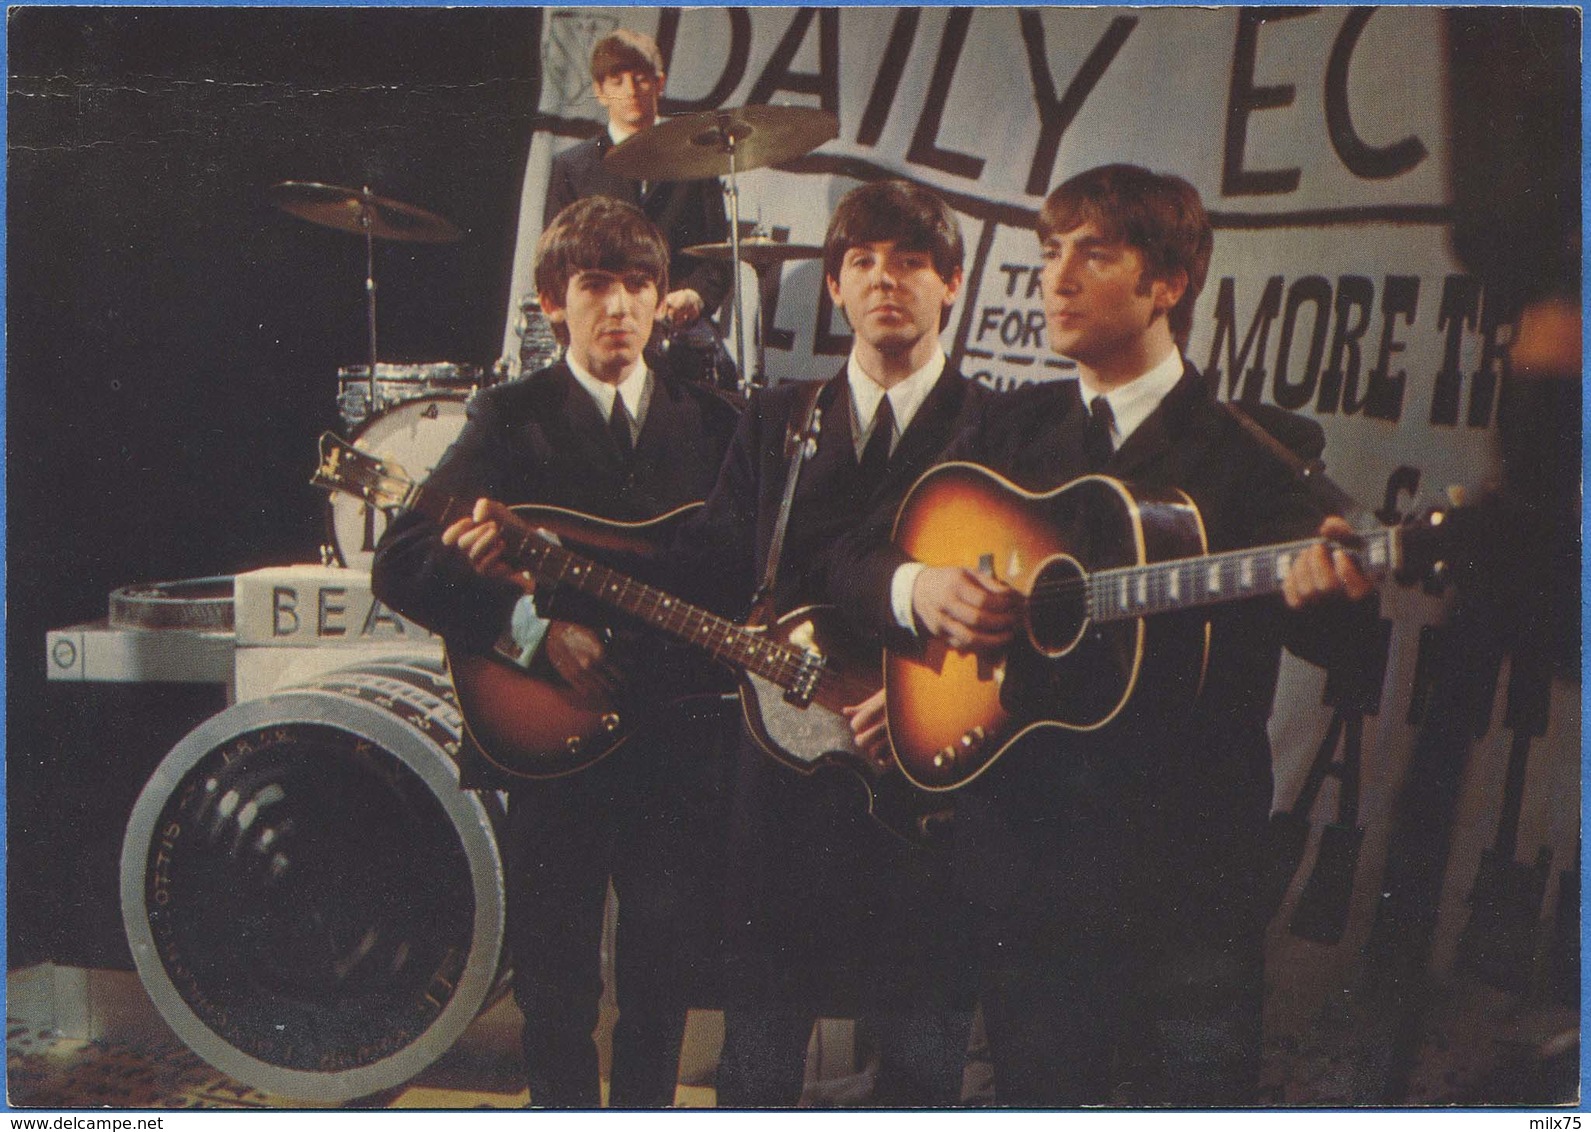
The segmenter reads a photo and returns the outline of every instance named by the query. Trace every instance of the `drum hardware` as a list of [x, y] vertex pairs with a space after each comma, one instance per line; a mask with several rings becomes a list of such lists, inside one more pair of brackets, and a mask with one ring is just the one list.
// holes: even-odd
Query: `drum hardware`
[[531, 293], [521, 301], [519, 313], [515, 321], [514, 330], [520, 339], [519, 358], [519, 374], [527, 375], [554, 364], [562, 358], [563, 351], [550, 322], [541, 308], [538, 295]]
[[333, 671], [228, 708], [193, 730], [161, 761], [133, 807], [121, 848], [121, 915], [140, 978], [162, 1018], [191, 1050], [238, 1081], [275, 1095], [324, 1102], [342, 1101], [398, 1087], [435, 1061], [506, 988], [504, 941], [505, 880], [497, 842], [504, 812], [496, 794], [459, 789], [463, 724], [447, 674], [438, 662], [400, 657]]
[[[738, 265], [741, 254], [738, 172], [773, 165], [796, 158], [839, 136], [839, 120], [832, 112], [802, 107], [750, 105], [736, 109], [722, 109], [679, 117], [646, 129], [613, 147], [602, 160], [612, 172], [632, 180], [675, 181], [727, 177], [725, 193], [730, 203], [730, 258]], [[739, 269], [732, 271], [737, 360], [745, 370], [744, 310]], [[742, 393], [752, 386], [752, 380], [742, 376]], [[765, 377], [759, 368], [756, 379]]]
[[[766, 384], [766, 328], [764, 324], [764, 312], [771, 306], [773, 285], [777, 278], [776, 271], [785, 262], [822, 258], [823, 250], [820, 246], [786, 243], [761, 234], [753, 234], [739, 240], [739, 260], [750, 265], [757, 275], [759, 296], [758, 316], [754, 329], [755, 366], [750, 385], [759, 387]], [[684, 249], [684, 253], [706, 259], [723, 260], [733, 259], [737, 252], [730, 241], [695, 245]]]
[[656, 372], [665, 372], [685, 381], [706, 385], [738, 396], [740, 371], [726, 349], [719, 331], [710, 319], [703, 316], [682, 324], [660, 317], [654, 324], [651, 336], [644, 353], [647, 363]]
[[[353, 438], [354, 447], [400, 462], [420, 480], [428, 476], [462, 428], [466, 418], [466, 390], [450, 391], [433, 386], [412, 397], [386, 406], [366, 421]], [[329, 563], [362, 570], [371, 569], [375, 547], [388, 522], [385, 513], [351, 496], [337, 492], [327, 499], [328, 540], [333, 555]]]
[[337, 401], [339, 415], [347, 429], [353, 431], [375, 416], [406, 402], [453, 394], [466, 396], [483, 384], [483, 372], [479, 366], [446, 362], [424, 363], [381, 363], [376, 367], [375, 394], [371, 396], [370, 370], [365, 364], [338, 368], [339, 391]]
[[109, 595], [108, 623], [111, 628], [152, 630], [181, 629], [221, 632], [230, 632], [234, 630], [233, 576], [225, 575], [130, 585], [118, 588]]
[[366, 271], [369, 406], [377, 405], [378, 363], [374, 239], [437, 244], [460, 240], [464, 232], [438, 214], [373, 193], [367, 185], [359, 190], [313, 182], [283, 181], [270, 189], [271, 198], [278, 208], [316, 224], [365, 237]]
[[[741, 261], [757, 269], [762, 269], [789, 261], [822, 258], [822, 246], [790, 243], [776, 240], [766, 235], [754, 234], [742, 238], [739, 243]], [[727, 260], [734, 256], [732, 244], [727, 242], [699, 244], [682, 249], [685, 254], [708, 259]]]
[[272, 201], [281, 209], [308, 221], [353, 234], [403, 242], [438, 243], [455, 242], [463, 237], [463, 231], [441, 216], [418, 207], [373, 194], [368, 187], [358, 190], [325, 184], [290, 180], [279, 183], [271, 189]]

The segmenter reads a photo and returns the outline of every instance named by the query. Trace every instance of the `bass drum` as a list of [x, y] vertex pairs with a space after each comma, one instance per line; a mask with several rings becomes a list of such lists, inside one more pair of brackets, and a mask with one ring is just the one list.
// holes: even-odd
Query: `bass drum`
[[365, 663], [229, 708], [199, 726], [174, 747], [145, 786], [134, 807], [123, 843], [120, 878], [123, 921], [141, 980], [167, 1024], [196, 1054], [239, 1081], [274, 1095], [317, 1101], [344, 1101], [401, 1085], [443, 1054], [503, 986], [504, 879], [496, 840], [502, 812], [496, 795], [459, 790], [456, 757], [463, 724], [440, 664], [400, 659]]
[[[357, 433], [353, 442], [357, 448], [402, 466], [408, 476], [417, 483], [427, 478], [462, 428], [466, 417], [464, 395], [427, 397], [400, 404], [379, 414]], [[337, 491], [328, 500], [328, 522], [331, 547], [336, 563], [367, 572], [372, 566], [374, 549], [388, 522], [385, 513], [348, 494]]]
[[455, 394], [465, 396], [483, 384], [481, 367], [447, 362], [432, 363], [377, 363], [373, 403], [368, 365], [339, 368], [338, 408], [346, 429], [355, 429], [377, 413], [402, 403], [435, 395]]

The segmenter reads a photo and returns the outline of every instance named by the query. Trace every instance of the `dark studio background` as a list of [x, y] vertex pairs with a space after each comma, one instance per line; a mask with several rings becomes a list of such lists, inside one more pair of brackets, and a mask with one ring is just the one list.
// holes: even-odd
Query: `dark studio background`
[[269, 205], [267, 188], [287, 178], [361, 187], [441, 213], [468, 233], [455, 245], [376, 243], [380, 360], [492, 363], [500, 349], [523, 168], [537, 96], [538, 10], [400, 10], [23, 8], [10, 11], [7, 256], [7, 902], [9, 966], [43, 961], [130, 967], [119, 921], [117, 868], [123, 824], [144, 779], [181, 735], [224, 705], [220, 690], [210, 687], [47, 683], [45, 631], [105, 616], [108, 593], [118, 586], [314, 560], [323, 535], [324, 495], [308, 484], [320, 430], [338, 427], [336, 369], [366, 360], [363, 240], [289, 216]]

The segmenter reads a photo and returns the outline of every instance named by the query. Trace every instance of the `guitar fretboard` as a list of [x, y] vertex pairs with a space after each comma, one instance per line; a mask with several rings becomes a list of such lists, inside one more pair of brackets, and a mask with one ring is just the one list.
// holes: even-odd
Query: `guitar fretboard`
[[[1095, 621], [1112, 621], [1278, 593], [1297, 556], [1322, 542], [1318, 537], [1300, 541], [1139, 566], [1101, 570], [1087, 577], [1088, 615]], [[1394, 530], [1381, 530], [1362, 535], [1362, 545], [1350, 551], [1368, 577], [1380, 577], [1395, 567]]]
[[[724, 618], [564, 548], [517, 519], [503, 533], [507, 559], [514, 568], [529, 571], [542, 584], [567, 586], [624, 612], [682, 642], [702, 649], [716, 658], [752, 672], [786, 689], [793, 686], [809, 661], [807, 652]], [[431, 517], [444, 527], [472, 512], [472, 501], [437, 495], [417, 486], [407, 495], [405, 504]]]

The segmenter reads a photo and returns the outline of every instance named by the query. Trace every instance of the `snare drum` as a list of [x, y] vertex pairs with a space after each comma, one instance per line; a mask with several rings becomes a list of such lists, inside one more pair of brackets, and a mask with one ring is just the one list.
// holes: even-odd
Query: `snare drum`
[[374, 416], [407, 402], [438, 395], [456, 394], [461, 397], [482, 384], [482, 372], [479, 366], [446, 362], [431, 363], [377, 363], [373, 406], [368, 365], [339, 367], [338, 411], [347, 429], [355, 429]]
[[730, 391], [739, 389], [739, 373], [716, 328], [709, 319], [703, 317], [681, 327], [674, 328], [666, 327], [661, 320], [654, 324], [653, 335], [645, 350], [646, 360], [655, 372], [669, 374], [681, 380], [703, 384]]
[[[405, 401], [378, 414], [356, 434], [353, 443], [357, 448], [402, 466], [408, 477], [417, 483], [426, 479], [461, 430], [466, 418], [465, 393], [450, 395], [436, 395]], [[332, 493], [328, 503], [328, 521], [331, 544], [338, 563], [367, 572], [372, 566], [374, 549], [387, 524], [386, 514], [343, 492]]]

